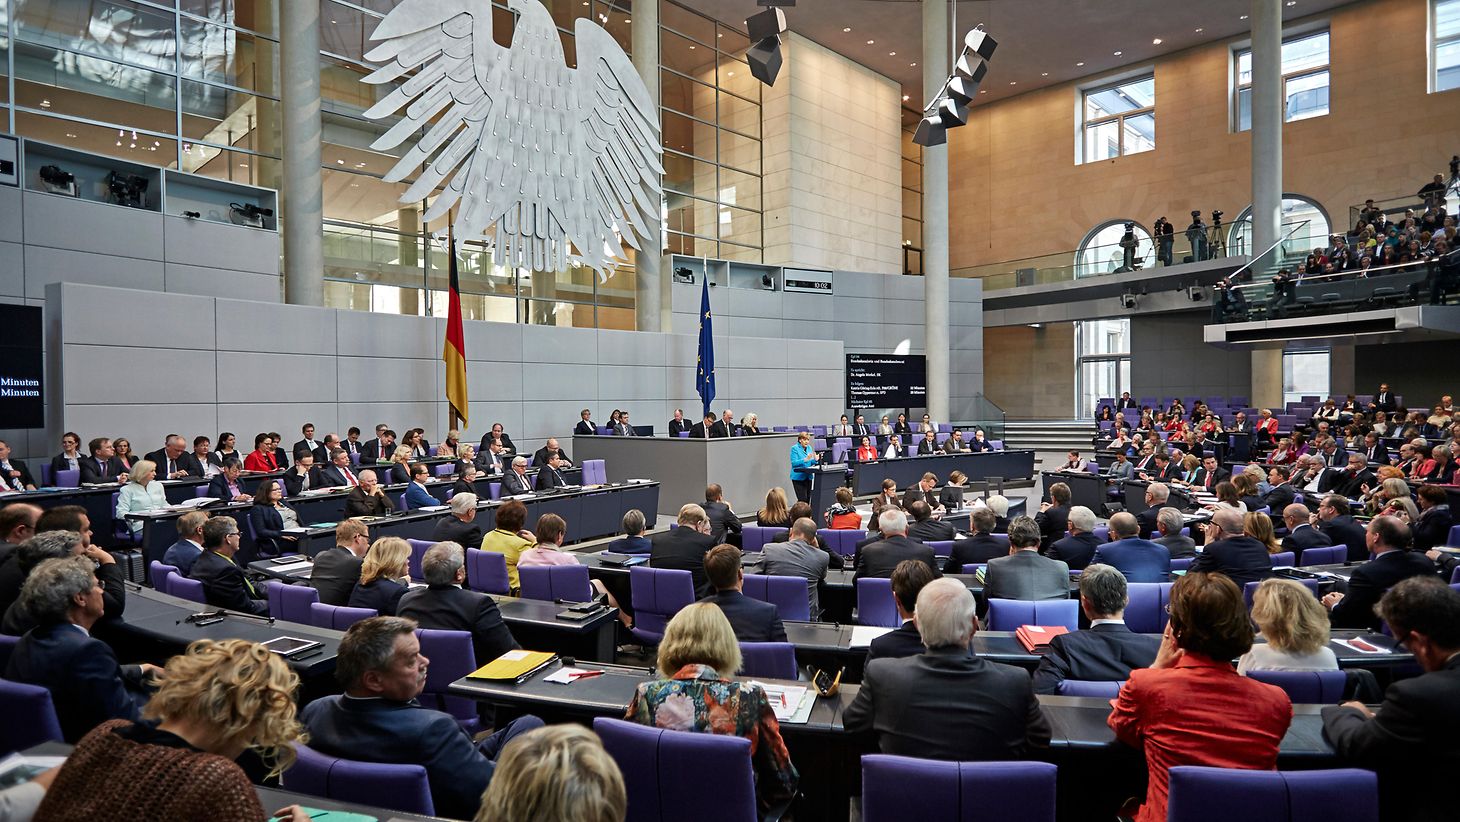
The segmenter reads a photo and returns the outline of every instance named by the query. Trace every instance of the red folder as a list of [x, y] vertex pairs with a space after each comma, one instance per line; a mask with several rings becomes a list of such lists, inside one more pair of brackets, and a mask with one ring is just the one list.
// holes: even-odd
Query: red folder
[[1056, 636], [1069, 632], [1065, 626], [1048, 626], [1022, 625], [1015, 631], [1015, 636], [1027, 651], [1035, 653], [1048, 649], [1050, 641]]

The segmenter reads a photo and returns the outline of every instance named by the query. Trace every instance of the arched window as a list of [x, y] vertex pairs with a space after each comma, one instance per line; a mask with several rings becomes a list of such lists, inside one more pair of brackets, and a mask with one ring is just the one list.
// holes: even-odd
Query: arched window
[[[1285, 193], [1281, 205], [1281, 233], [1285, 234], [1294, 227], [1306, 221], [1307, 225], [1297, 229], [1283, 246], [1283, 259], [1302, 258], [1314, 248], [1327, 246], [1331, 225], [1326, 211], [1316, 201], [1299, 194]], [[1233, 223], [1229, 237], [1228, 253], [1232, 255], [1245, 255], [1259, 253], [1266, 249], [1253, 249], [1252, 244], [1252, 208], [1249, 204]]]
[[1075, 265], [1075, 278], [1099, 276], [1120, 272], [1124, 265], [1124, 250], [1119, 244], [1125, 233], [1125, 225], [1131, 222], [1136, 241], [1133, 270], [1154, 265], [1154, 259], [1150, 235], [1145, 228], [1131, 220], [1113, 220], [1101, 224], [1089, 233], [1082, 242], [1076, 254]]

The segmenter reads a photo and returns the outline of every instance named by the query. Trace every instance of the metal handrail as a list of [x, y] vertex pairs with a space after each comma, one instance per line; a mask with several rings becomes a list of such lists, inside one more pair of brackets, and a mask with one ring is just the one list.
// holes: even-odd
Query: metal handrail
[[1300, 229], [1308, 225], [1310, 221], [1305, 220], [1293, 225], [1287, 233], [1274, 242], [1267, 248], [1259, 254], [1251, 258], [1230, 275], [1229, 279], [1236, 281], [1242, 276], [1244, 272], [1251, 270], [1253, 266], [1288, 240]]

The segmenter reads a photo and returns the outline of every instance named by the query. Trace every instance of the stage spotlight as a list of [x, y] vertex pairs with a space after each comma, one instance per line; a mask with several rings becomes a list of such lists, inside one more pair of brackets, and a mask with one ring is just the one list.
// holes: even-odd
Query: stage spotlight
[[923, 117], [915, 131], [914, 142], [921, 146], [928, 147], [946, 144], [946, 128], [942, 123], [940, 115], [932, 114]]
[[674, 281], [679, 283], [692, 285], [695, 281], [693, 270], [687, 267], [680, 266], [674, 269], [673, 273]]
[[265, 218], [272, 217], [274, 213], [272, 209], [264, 208], [251, 203], [229, 203], [229, 218], [231, 223], [246, 227], [265, 228]]
[[1126, 309], [1133, 309], [1137, 307], [1137, 298], [1135, 294], [1127, 293], [1120, 296], [1121, 306]]
[[978, 91], [978, 86], [987, 72], [987, 63], [997, 47], [997, 42], [985, 32], [981, 23], [965, 35], [963, 48], [955, 63], [954, 71], [945, 82], [935, 98], [928, 105], [913, 138], [918, 145], [929, 147], [946, 143], [946, 130], [967, 124], [969, 107]]
[[46, 193], [61, 194], [76, 197], [78, 193], [74, 175], [61, 169], [55, 165], [45, 165], [40, 168], [38, 173]]
[[786, 22], [784, 12], [779, 8], [773, 6], [746, 19], [745, 23], [752, 46], [747, 50], [746, 58], [753, 76], [766, 85], [773, 85], [783, 63], [780, 35], [786, 31]]
[[105, 180], [111, 201], [116, 204], [134, 208], [146, 208], [145, 198], [149, 183], [146, 178], [136, 175], [119, 172], [113, 170], [108, 175]]
[[775, 290], [775, 280], [772, 274], [768, 273], [763, 273], [761, 280], [761, 284], [764, 290]]

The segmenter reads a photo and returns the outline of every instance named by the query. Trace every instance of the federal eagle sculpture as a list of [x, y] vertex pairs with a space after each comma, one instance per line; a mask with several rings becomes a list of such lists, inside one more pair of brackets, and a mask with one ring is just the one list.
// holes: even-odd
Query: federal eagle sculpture
[[420, 174], [400, 197], [402, 203], [419, 202], [446, 183], [423, 217], [430, 222], [458, 208], [452, 225], [459, 239], [484, 238], [495, 224], [491, 259], [497, 265], [541, 271], [562, 271], [570, 261], [582, 262], [606, 280], [614, 265], [626, 259], [621, 243], [659, 253], [658, 223], [661, 205], [662, 146], [657, 108], [624, 51], [601, 26], [579, 18], [574, 27], [577, 69], [568, 69], [556, 24], [539, 0], [507, 0], [507, 6], [518, 14], [510, 49], [493, 42], [491, 0], [405, 0], [387, 14], [370, 38], [382, 42], [364, 57], [382, 66], [363, 79], [368, 83], [403, 82], [364, 114], [376, 120], [400, 111], [404, 116], [371, 145], [376, 150], [392, 149], [425, 126], [425, 133], [383, 178], [388, 182], [400, 182], [420, 167]]

